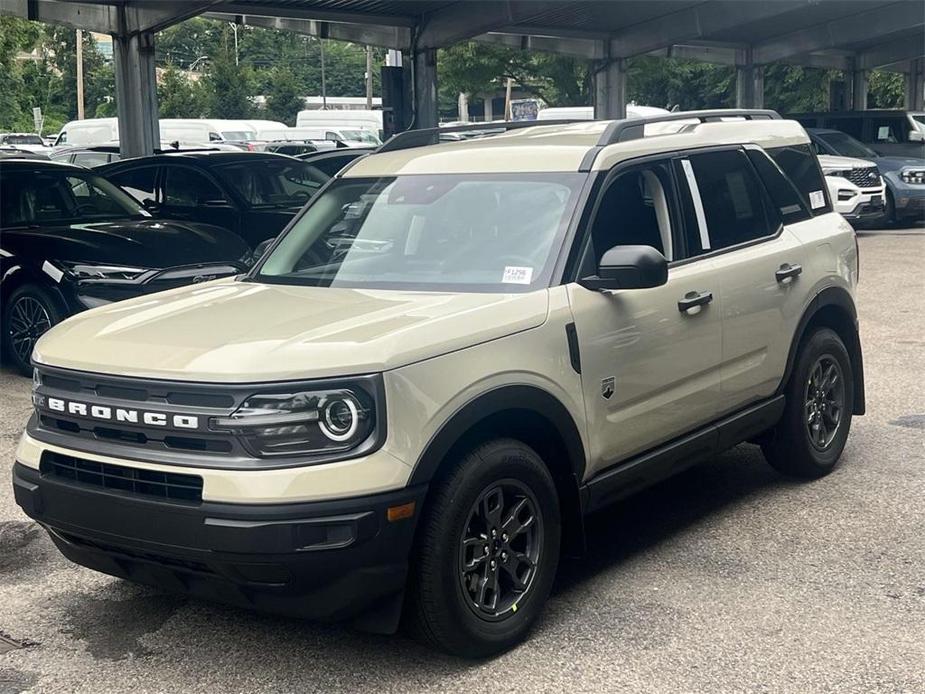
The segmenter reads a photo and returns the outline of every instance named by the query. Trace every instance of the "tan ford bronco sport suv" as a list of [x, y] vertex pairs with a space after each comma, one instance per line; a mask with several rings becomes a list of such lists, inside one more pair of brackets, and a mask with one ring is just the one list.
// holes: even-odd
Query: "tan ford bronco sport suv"
[[473, 657], [495, 654], [521, 641], [544, 608], [561, 554], [582, 552], [582, 517], [742, 441], [758, 442], [771, 465], [790, 475], [816, 479], [834, 469], [845, 444], [853, 414], [864, 413], [862, 361], [853, 296], [858, 278], [858, 253], [853, 228], [832, 209], [823, 177], [803, 127], [770, 111], [717, 111], [608, 122], [499, 126], [500, 134], [440, 143], [440, 131], [405, 132], [339, 174], [303, 209], [250, 273], [99, 307], [66, 320], [41, 338], [34, 352], [34, 414], [17, 450], [13, 476], [16, 500], [72, 561], [115, 576], [248, 607], [326, 620], [349, 619], [368, 629], [393, 632], [401, 619], [420, 637], [447, 651]]

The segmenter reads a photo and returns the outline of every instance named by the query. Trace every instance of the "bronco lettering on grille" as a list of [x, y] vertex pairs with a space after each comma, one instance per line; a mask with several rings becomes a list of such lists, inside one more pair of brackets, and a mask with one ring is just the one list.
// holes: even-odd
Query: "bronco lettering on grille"
[[171, 414], [165, 413], [89, 404], [75, 401], [69, 401], [59, 398], [49, 397], [46, 402], [49, 409], [58, 412], [101, 420], [135, 424], [140, 422], [147, 426], [168, 427], [184, 429], [199, 429], [199, 416]]

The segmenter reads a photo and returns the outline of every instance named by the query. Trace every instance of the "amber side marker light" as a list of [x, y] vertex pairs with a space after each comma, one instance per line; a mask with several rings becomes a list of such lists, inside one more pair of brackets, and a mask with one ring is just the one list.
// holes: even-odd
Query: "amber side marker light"
[[389, 507], [387, 510], [387, 518], [389, 522], [394, 522], [412, 517], [414, 514], [416, 502], [412, 501], [398, 506]]

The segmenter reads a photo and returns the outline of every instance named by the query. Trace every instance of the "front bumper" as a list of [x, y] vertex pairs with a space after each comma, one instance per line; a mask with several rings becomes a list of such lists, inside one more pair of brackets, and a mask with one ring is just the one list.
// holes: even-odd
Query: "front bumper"
[[[111, 575], [189, 595], [255, 609], [314, 619], [338, 620], [356, 616], [402, 595], [417, 516], [422, 506], [426, 485], [375, 495], [340, 500], [254, 505], [213, 502], [185, 503], [148, 498], [63, 480], [16, 462], [13, 469], [14, 498], [25, 513], [45, 527], [57, 547], [71, 561]], [[411, 517], [389, 522], [386, 509], [414, 502], [415, 510]]]

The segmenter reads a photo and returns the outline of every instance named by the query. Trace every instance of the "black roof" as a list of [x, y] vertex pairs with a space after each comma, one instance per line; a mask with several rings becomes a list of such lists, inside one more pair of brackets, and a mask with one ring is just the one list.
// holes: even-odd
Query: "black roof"
[[43, 170], [56, 171], [61, 170], [79, 172], [86, 174], [88, 171], [86, 168], [63, 162], [44, 159], [14, 158], [5, 158], [0, 155], [0, 166], [5, 169], [11, 168], [16, 169]]

